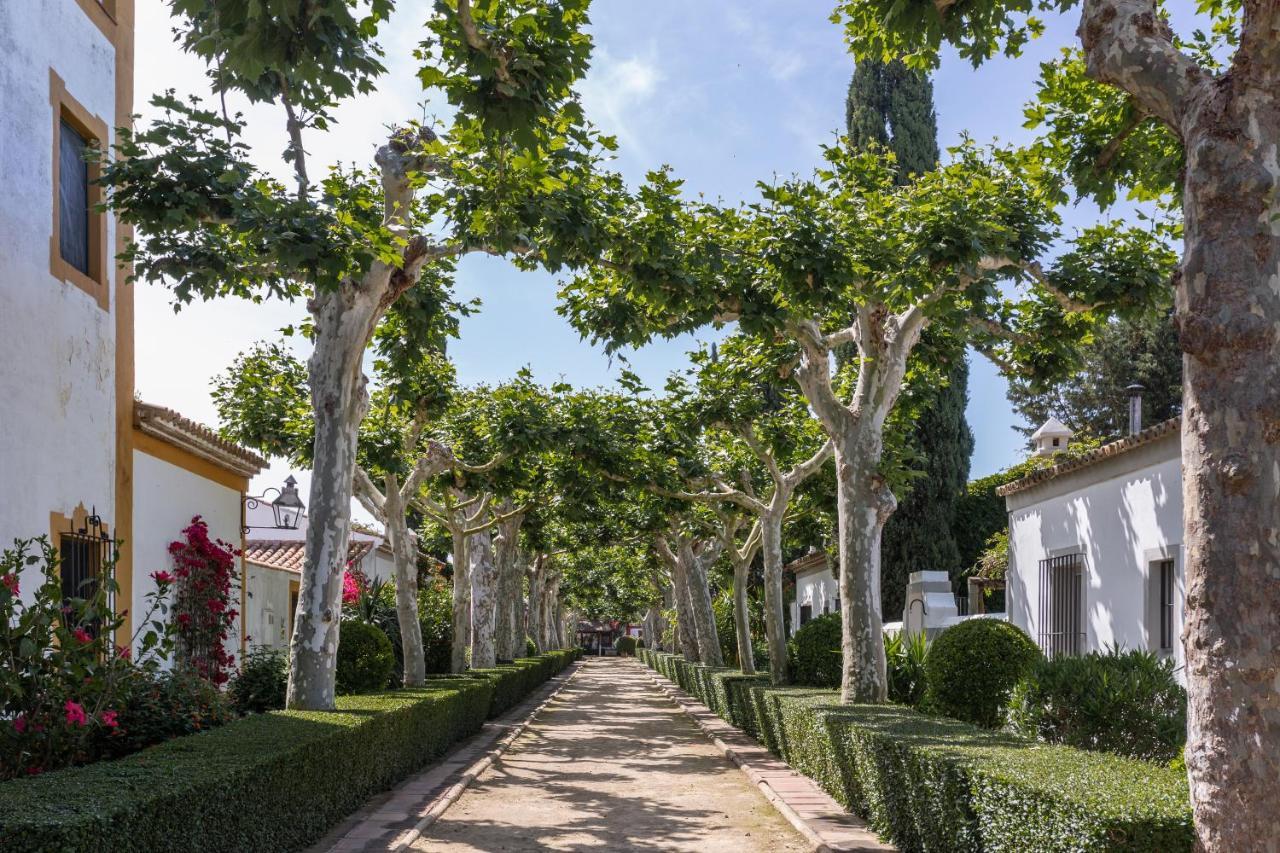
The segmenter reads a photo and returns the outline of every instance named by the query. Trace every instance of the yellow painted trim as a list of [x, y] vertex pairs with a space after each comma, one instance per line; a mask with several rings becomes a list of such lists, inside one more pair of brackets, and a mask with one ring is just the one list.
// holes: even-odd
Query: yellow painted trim
[[160, 460], [177, 466], [195, 475], [219, 484], [243, 494], [248, 492], [248, 477], [230, 471], [181, 447], [174, 445], [134, 428], [132, 432], [132, 439], [134, 449]]
[[89, 222], [89, 275], [85, 274], [63, 260], [60, 251], [59, 191], [61, 127], [63, 120], [84, 136], [89, 145], [106, 145], [110, 139], [106, 123], [81, 105], [69, 92], [60, 76], [50, 67], [50, 96], [53, 130], [51, 185], [52, 200], [52, 227], [50, 237], [50, 271], [55, 278], [79, 288], [94, 299], [102, 310], [109, 311], [109, 285], [107, 272], [110, 263], [107, 242], [107, 215], [93, 209], [103, 201], [102, 188], [95, 183], [101, 172], [99, 165], [89, 164], [88, 202], [90, 207]]
[[[132, 11], [131, 0], [77, 0], [77, 3], [110, 42], [118, 48], [124, 29], [120, 25], [119, 18], [120, 8], [126, 4], [130, 6], [129, 11]], [[132, 19], [126, 36], [132, 41]]]
[[[134, 445], [133, 404], [135, 385], [135, 338], [134, 291], [131, 283], [132, 267], [115, 263], [115, 415], [116, 437], [115, 445], [116, 477], [115, 492], [116, 538], [122, 542], [116, 570], [119, 595], [129, 602], [129, 608], [117, 637], [117, 645], [127, 645], [132, 639], [133, 562], [132, 558]], [[132, 124], [134, 89], [134, 0], [106, 0], [114, 24], [113, 42], [115, 46], [115, 127], [128, 127]], [[132, 228], [117, 221], [114, 251], [117, 257], [125, 251], [132, 238]]]

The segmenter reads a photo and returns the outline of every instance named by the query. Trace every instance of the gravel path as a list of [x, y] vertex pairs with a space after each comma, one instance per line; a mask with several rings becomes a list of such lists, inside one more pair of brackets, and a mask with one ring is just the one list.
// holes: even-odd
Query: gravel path
[[649, 680], [643, 670], [613, 658], [591, 659], [519, 738], [413, 845], [415, 851], [468, 851], [685, 851], [739, 853], [808, 850], [807, 844], [748, 781]]

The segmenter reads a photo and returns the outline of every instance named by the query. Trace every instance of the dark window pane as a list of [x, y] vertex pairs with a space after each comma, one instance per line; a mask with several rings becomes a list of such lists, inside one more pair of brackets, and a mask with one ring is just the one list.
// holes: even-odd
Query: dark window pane
[[[97, 594], [99, 574], [101, 570], [101, 544], [95, 540], [72, 534], [63, 534], [60, 539], [59, 548], [61, 559], [60, 568], [62, 591], [64, 603], [72, 599], [90, 599]], [[85, 627], [93, 636], [97, 634], [98, 620], [94, 619], [78, 627]]]
[[62, 120], [60, 134], [59, 190], [59, 245], [62, 259], [82, 273], [89, 274], [89, 206], [88, 165], [84, 158], [87, 145], [86, 139], [66, 122]]
[[807, 604], [800, 607], [800, 623], [802, 626], [812, 619], [812, 606]]

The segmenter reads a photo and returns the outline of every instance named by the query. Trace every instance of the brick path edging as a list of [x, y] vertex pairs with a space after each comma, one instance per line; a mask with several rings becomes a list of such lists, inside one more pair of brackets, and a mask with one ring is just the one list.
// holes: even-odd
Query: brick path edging
[[748, 735], [722, 719], [702, 703], [665, 678], [637, 661], [658, 687], [684, 712], [727, 758], [743, 771], [769, 801], [811, 845], [815, 853], [852, 853], [864, 851], [897, 851], [895, 847], [884, 842], [860, 819], [846, 811], [811, 779], [796, 772]]
[[409, 848], [511, 744], [579, 671], [582, 661], [576, 661], [568, 668], [550, 679], [522, 703], [498, 718], [486, 722], [479, 733], [462, 742], [440, 759], [374, 799], [310, 849], [307, 853], [352, 853], [372, 851], [399, 853]]

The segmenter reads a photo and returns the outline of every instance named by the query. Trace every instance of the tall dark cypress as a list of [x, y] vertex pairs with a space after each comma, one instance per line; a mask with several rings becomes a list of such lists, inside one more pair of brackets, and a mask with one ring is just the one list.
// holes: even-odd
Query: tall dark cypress
[[[902, 614], [907, 576], [917, 570], [946, 570], [955, 577], [963, 567], [952, 531], [957, 500], [965, 488], [974, 441], [966, 419], [968, 367], [963, 348], [927, 331], [918, 354], [946, 363], [947, 384], [936, 391], [913, 427], [912, 441], [921, 458], [918, 464], [920, 475], [885, 527], [882, 545], [881, 603], [884, 619], [895, 620]], [[909, 69], [901, 63], [858, 62], [850, 85], [846, 105], [847, 132], [854, 147], [880, 145], [895, 153], [899, 184], [936, 167], [939, 154], [931, 83], [927, 76]]]

